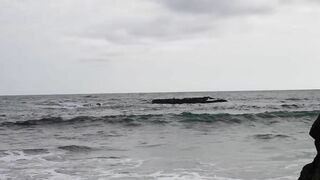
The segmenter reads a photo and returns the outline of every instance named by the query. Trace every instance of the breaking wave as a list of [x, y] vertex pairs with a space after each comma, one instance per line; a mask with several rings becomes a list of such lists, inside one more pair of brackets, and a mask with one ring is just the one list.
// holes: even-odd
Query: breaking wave
[[267, 119], [291, 119], [304, 118], [311, 119], [316, 118], [320, 111], [275, 111], [271, 112], [244, 114], [227, 114], [229, 113], [211, 114], [205, 113], [201, 114], [197, 114], [188, 112], [184, 112], [180, 114], [159, 114], [137, 115], [129, 115], [107, 116], [98, 117], [88, 116], [80, 116], [68, 119], [65, 119], [61, 117], [48, 117], [35, 120], [30, 120], [10, 122], [4, 122], [0, 124], [0, 126], [5, 126], [9, 127], [13, 126], [26, 127], [31, 126], [54, 125], [61, 125], [76, 124], [98, 122], [106, 123], [111, 124], [121, 124], [129, 126], [137, 126], [145, 124], [164, 124], [176, 122], [185, 123], [202, 123], [213, 123], [217, 122], [230, 123], [241, 123], [245, 121], [254, 121], [259, 122], [259, 120]]

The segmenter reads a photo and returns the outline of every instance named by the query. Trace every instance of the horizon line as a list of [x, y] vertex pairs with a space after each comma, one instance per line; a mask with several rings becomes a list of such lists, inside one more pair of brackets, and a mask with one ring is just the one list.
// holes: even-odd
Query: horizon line
[[139, 92], [138, 91], [128, 92], [98, 92], [78, 93], [48, 93], [30, 94], [0, 94], [0, 97], [11, 96], [48, 96], [67, 95], [89, 95], [108, 94], [147, 94], [166, 93], [194, 93], [213, 92], [251, 92], [276, 91], [313, 91], [320, 90], [320, 89], [314, 88], [316, 89], [311, 88], [309, 89], [264, 89], [256, 89], [236, 90], [212, 90], [214, 91], [208, 90], [210, 91], [204, 90], [178, 91], [151, 91], [147, 92], [143, 91]]

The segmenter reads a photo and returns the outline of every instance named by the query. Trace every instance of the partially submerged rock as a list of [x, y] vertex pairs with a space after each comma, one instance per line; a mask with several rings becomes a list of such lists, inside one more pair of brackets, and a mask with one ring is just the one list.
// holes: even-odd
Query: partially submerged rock
[[311, 137], [313, 137], [315, 140], [315, 144], [317, 152], [317, 154], [312, 163], [305, 165], [302, 170], [300, 176], [298, 180], [320, 180], [320, 114], [317, 119], [313, 124], [309, 133]]
[[227, 102], [227, 100], [223, 99], [218, 99], [210, 97], [191, 97], [193, 98], [188, 98], [178, 99], [174, 98], [168, 99], [156, 99], [152, 100], [152, 103], [155, 104], [186, 104], [203, 103], [212, 103]]

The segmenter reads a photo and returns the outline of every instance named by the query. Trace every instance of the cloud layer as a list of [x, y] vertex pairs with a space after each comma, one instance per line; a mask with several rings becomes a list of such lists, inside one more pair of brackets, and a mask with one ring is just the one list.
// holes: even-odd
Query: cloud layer
[[191, 38], [200, 33], [207, 33], [222, 25], [224, 18], [238, 18], [242, 16], [257, 15], [271, 13], [275, 8], [277, 4], [277, 0], [192, 0], [154, 0], [153, 3], [148, 3], [145, 5], [152, 13], [147, 15], [138, 13], [138, 16], [131, 14], [128, 16], [122, 15], [115, 21], [107, 21], [89, 30], [89, 34], [93, 37], [105, 38], [108, 41], [116, 43], [130, 43], [149, 42], [153, 40], [163, 40], [167, 41], [187, 38]]
[[174, 11], [193, 14], [209, 14], [217, 16], [234, 16], [265, 13], [272, 11], [275, 7], [275, 3], [278, 1], [270, 0], [173, 0], [175, 1], [169, 0], [160, 0], [159, 2], [171, 10]]
[[316, 0], [129, 0], [22, 0], [1, 0], [0, 8], [0, 94], [23, 93], [53, 93], [96, 92], [161, 91], [254, 89], [304, 87], [311, 87], [316, 80], [304, 81], [309, 78], [320, 77], [316, 69], [320, 55], [317, 49], [320, 45], [318, 39], [320, 27], [317, 23], [320, 17], [320, 7]]

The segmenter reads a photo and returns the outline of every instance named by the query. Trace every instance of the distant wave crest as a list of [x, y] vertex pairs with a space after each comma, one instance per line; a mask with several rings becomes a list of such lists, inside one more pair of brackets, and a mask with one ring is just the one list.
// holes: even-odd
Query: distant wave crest
[[184, 112], [180, 114], [159, 114], [137, 115], [129, 115], [107, 116], [98, 117], [88, 116], [80, 116], [68, 119], [64, 119], [61, 117], [48, 117], [40, 119], [34, 120], [19, 121], [11, 122], [4, 122], [0, 124], [0, 126], [7, 126], [11, 127], [15, 126], [22, 127], [34, 126], [51, 125], [61, 125], [76, 124], [98, 122], [112, 124], [121, 124], [129, 126], [137, 126], [142, 125], [147, 123], [158, 124], [164, 124], [176, 122], [187, 123], [197, 122], [210, 123], [220, 122], [229, 123], [241, 123], [245, 121], [257, 121], [265, 119], [277, 119], [279, 122], [282, 119], [311, 118], [316, 118], [320, 111], [272, 111], [274, 112], [269, 112], [246, 114], [230, 114], [226, 113], [214, 114], [205, 113], [201, 114], [197, 114], [188, 112]]

